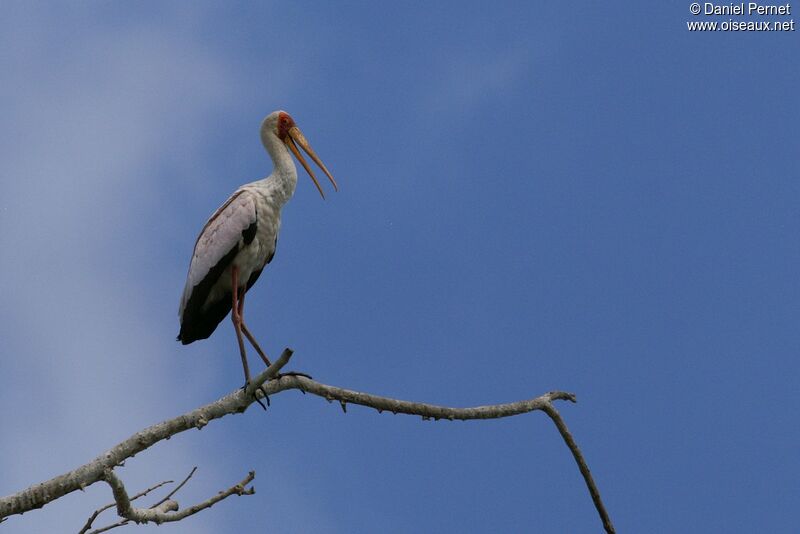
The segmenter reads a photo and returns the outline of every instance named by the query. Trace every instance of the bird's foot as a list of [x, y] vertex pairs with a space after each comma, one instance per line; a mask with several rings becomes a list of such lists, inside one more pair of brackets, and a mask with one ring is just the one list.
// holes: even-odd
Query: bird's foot
[[[267, 406], [270, 406], [270, 399], [265, 390], [260, 385], [254, 393], [255, 399], [259, 404], [266, 412]], [[266, 406], [262, 403], [257, 394], [257, 392], [260, 392], [266, 402]]]
[[[256, 388], [253, 394], [255, 401], [266, 411], [268, 406], [270, 406], [270, 401], [269, 397], [263, 387], [259, 386], [260, 387]], [[247, 380], [244, 385], [240, 388], [243, 392], [246, 391], [250, 384]], [[260, 392], [262, 396], [266, 401], [266, 405], [262, 402], [257, 393]]]

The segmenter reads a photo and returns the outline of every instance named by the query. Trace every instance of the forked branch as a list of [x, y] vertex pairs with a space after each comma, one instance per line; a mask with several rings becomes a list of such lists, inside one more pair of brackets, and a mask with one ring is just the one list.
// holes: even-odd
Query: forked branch
[[[104, 506], [94, 511], [78, 534], [84, 534], [89, 531], [97, 517], [103, 512], [115, 506], [115, 502]], [[163, 481], [137, 494], [130, 498], [131, 501], [138, 499], [163, 486], [172, 483], [172, 479], [171, 480]], [[124, 524], [128, 522], [126, 520], [113, 525], [92, 531], [91, 534], [98, 534]], [[193, 468], [192, 473], [195, 472]]]
[[112, 489], [120, 517], [138, 522], [151, 521], [157, 522], [176, 521], [205, 509], [233, 494], [243, 495], [253, 493], [245, 486], [252, 480], [253, 472], [238, 484], [200, 504], [178, 511], [176, 503], [170, 499], [161, 501], [153, 508], [134, 508], [124, 486], [113, 470], [127, 459], [163, 440], [192, 428], [201, 429], [212, 421], [231, 414], [241, 413], [260, 398], [271, 396], [290, 389], [296, 389], [322, 397], [330, 402], [337, 401], [345, 410], [348, 403], [374, 408], [379, 412], [385, 411], [419, 416], [424, 419], [471, 420], [509, 417], [537, 410], [545, 411], [554, 421], [580, 468], [607, 532], [613, 533], [614, 529], [599, 497], [599, 493], [578, 447], [552, 403], [558, 400], [576, 401], [574, 394], [556, 390], [534, 398], [510, 403], [463, 408], [455, 408], [400, 400], [327, 385], [299, 375], [279, 375], [280, 371], [290, 360], [293, 351], [287, 348], [269, 368], [253, 379], [245, 390], [239, 389], [213, 402], [174, 418], [158, 423], [136, 433], [88, 463], [60, 476], [0, 499], [0, 519], [39, 508], [69, 493], [104, 480]]
[[253, 487], [247, 488], [247, 486], [254, 478], [256, 474], [252, 471], [239, 483], [198, 504], [180, 510], [177, 502], [171, 499], [164, 500], [159, 504], [150, 508], [136, 508], [132, 506], [131, 501], [122, 482], [110, 467], [104, 471], [104, 478], [111, 488], [116, 502], [118, 515], [128, 520], [138, 523], [154, 522], [158, 524], [169, 522], [179, 521], [191, 515], [211, 507], [218, 502], [232, 495], [252, 495], [255, 491]]
[[[158, 508], [166, 502], [171, 500], [174, 495], [189, 481], [198, 468], [195, 466], [181, 482], [164, 497], [149, 507], [151, 509]], [[94, 522], [101, 513], [113, 507], [117, 504], [115, 501], [94, 511], [78, 534], [85, 534], [92, 527]], [[88, 534], [100, 534], [129, 523], [131, 519], [124, 519], [122, 520], [93, 530]], [[160, 483], [130, 497], [129, 501], [134, 501], [165, 485], [174, 482], [170, 480]]]

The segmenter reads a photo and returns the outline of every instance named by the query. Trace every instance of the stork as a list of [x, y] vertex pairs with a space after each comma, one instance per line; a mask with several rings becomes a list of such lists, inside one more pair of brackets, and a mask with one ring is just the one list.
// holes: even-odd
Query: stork
[[243, 336], [247, 338], [267, 366], [271, 363], [244, 322], [244, 306], [245, 296], [275, 254], [282, 206], [293, 196], [297, 182], [297, 171], [290, 152], [298, 159], [310, 176], [323, 199], [325, 195], [311, 168], [297, 147], [298, 144], [325, 173], [338, 192], [338, 187], [332, 175], [312, 149], [290, 115], [283, 111], [274, 111], [263, 120], [260, 132], [262, 142], [273, 162], [274, 170], [269, 177], [239, 187], [216, 211], [205, 224], [196, 241], [179, 309], [180, 329], [177, 340], [185, 345], [210, 336], [230, 311], [237, 339], [245, 377], [245, 387], [250, 383], [250, 375]]

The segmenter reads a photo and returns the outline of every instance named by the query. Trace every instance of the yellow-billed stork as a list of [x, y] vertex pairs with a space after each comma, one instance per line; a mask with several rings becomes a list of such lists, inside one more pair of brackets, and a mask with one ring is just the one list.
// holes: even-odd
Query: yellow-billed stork
[[262, 142], [273, 162], [274, 170], [269, 177], [239, 187], [206, 223], [196, 241], [179, 309], [180, 329], [177, 339], [184, 345], [209, 337], [230, 310], [237, 338], [245, 376], [245, 387], [251, 382], [243, 337], [247, 337], [266, 365], [271, 365], [269, 360], [244, 322], [244, 301], [245, 295], [275, 254], [282, 206], [293, 196], [297, 182], [297, 171], [290, 152], [297, 158], [306, 170], [324, 199], [324, 193], [312, 170], [297, 147], [298, 144], [327, 175], [336, 191], [338, 187], [332, 175], [312, 149], [290, 115], [283, 111], [274, 111], [263, 120], [260, 132]]

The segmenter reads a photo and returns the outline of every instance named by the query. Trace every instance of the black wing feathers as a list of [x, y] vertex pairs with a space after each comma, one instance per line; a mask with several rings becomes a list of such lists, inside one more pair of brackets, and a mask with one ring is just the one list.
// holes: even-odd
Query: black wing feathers
[[244, 241], [244, 245], [249, 245], [254, 239], [256, 234], [257, 224], [258, 221], [256, 216], [256, 220], [241, 232]]
[[194, 288], [184, 310], [179, 334], [177, 338], [184, 345], [200, 339], [205, 339], [209, 337], [231, 309], [231, 295], [229, 294], [204, 309], [203, 306], [212, 288], [227, 267], [239, 251], [238, 244], [224, 256]]
[[274, 257], [277, 245], [277, 235], [276, 235], [272, 251], [266, 260], [264, 267], [255, 271], [250, 274], [246, 288], [248, 290], [252, 287], [259, 277], [265, 266], [271, 262]]
[[[186, 304], [182, 318], [180, 331], [177, 339], [183, 344], [188, 344], [200, 339], [205, 339], [209, 337], [231, 309], [231, 295], [229, 291], [219, 299], [213, 302], [207, 302], [208, 297], [214, 286], [241, 249], [240, 243], [236, 243], [209, 271], [203, 279], [192, 289], [191, 296]], [[256, 219], [240, 233], [245, 247], [254, 241], [256, 235], [258, 219], [256, 213]], [[229, 206], [230, 200], [223, 207]], [[252, 274], [250, 278], [254, 282]]]
[[[248, 225], [241, 230], [241, 239], [237, 239], [233, 247], [223, 256], [219, 260], [190, 291], [190, 296], [182, 311], [180, 332], [177, 338], [182, 344], [188, 344], [200, 339], [206, 339], [212, 334], [218, 325], [231, 310], [231, 295], [229, 291], [210, 302], [209, 297], [225, 271], [233, 261], [242, 248], [251, 244], [255, 239], [258, 228], [258, 215], [256, 211], [255, 218]], [[277, 242], [277, 235], [273, 248], [266, 260], [265, 264], [258, 269], [251, 272], [245, 286], [245, 291], [250, 289], [260, 275], [264, 266], [273, 259]], [[223, 213], [242, 192], [237, 192], [215, 213], [201, 232], [201, 237], [219, 215]], [[201, 242], [199, 236], [195, 247]], [[230, 236], [235, 239], [236, 233]]]

